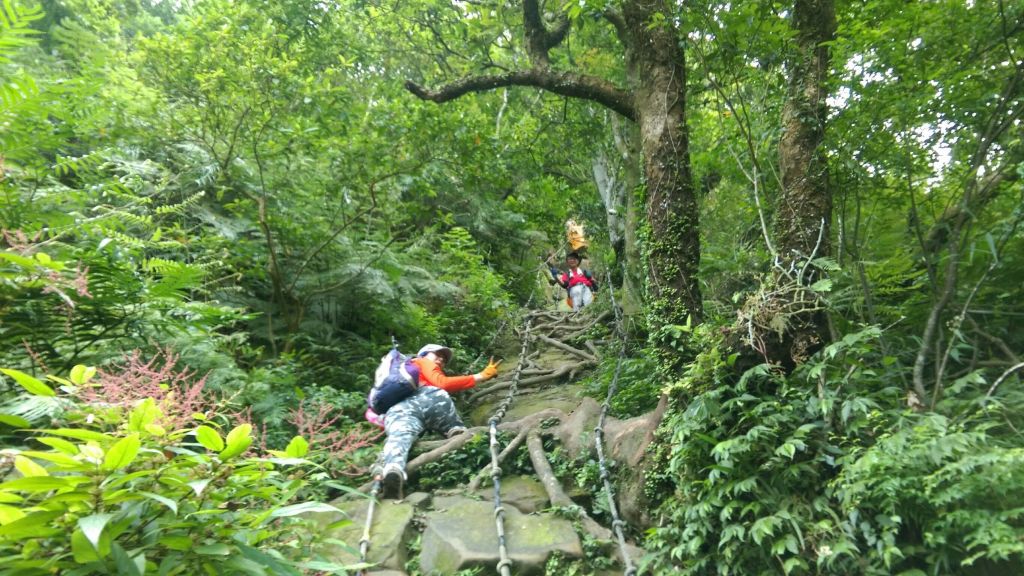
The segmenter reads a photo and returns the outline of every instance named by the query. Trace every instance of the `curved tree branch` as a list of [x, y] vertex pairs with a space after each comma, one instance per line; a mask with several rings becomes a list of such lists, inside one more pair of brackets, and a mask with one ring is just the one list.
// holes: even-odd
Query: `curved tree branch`
[[405, 84], [405, 88], [421, 99], [441, 103], [450, 101], [472, 92], [482, 92], [509, 86], [526, 86], [539, 88], [560, 95], [588, 100], [601, 104], [631, 120], [636, 120], [636, 110], [632, 93], [621, 89], [601, 78], [569, 72], [535, 68], [526, 70], [519, 70], [499, 75], [486, 75], [467, 77], [445, 85], [434, 91], [409, 80]]

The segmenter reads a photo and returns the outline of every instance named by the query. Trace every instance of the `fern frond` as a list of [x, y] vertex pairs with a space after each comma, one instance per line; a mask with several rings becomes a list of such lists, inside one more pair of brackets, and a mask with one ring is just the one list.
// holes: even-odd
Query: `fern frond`
[[31, 45], [35, 42], [33, 36], [38, 35], [40, 31], [30, 28], [30, 23], [43, 17], [43, 12], [40, 4], [16, 3], [11, 0], [4, 0], [0, 10], [0, 63], [10, 62], [10, 57], [19, 48]]
[[197, 204], [206, 194], [203, 190], [192, 195], [179, 203], [161, 206], [155, 208], [155, 213], [158, 215], [177, 214], [182, 214], [189, 208]]
[[30, 100], [39, 94], [39, 90], [32, 76], [20, 70], [20, 73], [7, 79], [6, 83], [0, 85], [0, 104], [2, 104], [0, 111], [7, 109], [13, 109], [23, 102]]
[[57, 156], [57, 162], [54, 164], [53, 169], [57, 176], [66, 176], [72, 173], [94, 172], [107, 160], [106, 155], [106, 150], [100, 149], [78, 157], [72, 156]]

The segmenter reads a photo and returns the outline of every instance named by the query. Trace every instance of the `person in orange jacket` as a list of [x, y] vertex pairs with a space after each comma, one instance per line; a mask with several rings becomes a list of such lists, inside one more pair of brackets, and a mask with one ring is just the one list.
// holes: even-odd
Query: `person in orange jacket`
[[449, 348], [434, 344], [428, 344], [422, 348], [412, 361], [420, 368], [420, 387], [414, 394], [391, 407], [387, 412], [384, 424], [387, 435], [379, 473], [383, 481], [383, 498], [399, 498], [406, 475], [404, 470], [410, 448], [421, 433], [428, 429], [441, 433], [450, 438], [467, 430], [448, 393], [472, 388], [478, 383], [496, 377], [501, 360], [495, 362], [492, 357], [489, 363], [480, 373], [458, 376], [446, 376], [442, 368], [452, 359], [452, 352]]

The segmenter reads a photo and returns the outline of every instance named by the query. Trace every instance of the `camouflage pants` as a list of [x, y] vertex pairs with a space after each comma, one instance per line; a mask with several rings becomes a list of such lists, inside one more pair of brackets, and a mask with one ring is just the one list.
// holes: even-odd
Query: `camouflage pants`
[[444, 434], [454, 426], [464, 426], [447, 391], [433, 386], [423, 386], [413, 395], [390, 408], [385, 416], [385, 428], [388, 437], [383, 449], [382, 467], [395, 462], [404, 470], [409, 451], [416, 440], [425, 429]]

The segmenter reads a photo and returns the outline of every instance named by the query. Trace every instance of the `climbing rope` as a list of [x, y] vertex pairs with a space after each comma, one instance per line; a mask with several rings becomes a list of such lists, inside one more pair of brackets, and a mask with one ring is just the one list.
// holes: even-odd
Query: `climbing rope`
[[[363, 565], [367, 563], [367, 556], [371, 542], [371, 531], [377, 498], [380, 493], [382, 485], [382, 477], [380, 472], [374, 473], [374, 475], [363, 533], [359, 543], [360, 547], [360, 561]], [[383, 451], [379, 453], [372, 470], [381, 470], [383, 465], [384, 455]], [[391, 335], [392, 350], [398, 350], [398, 342], [394, 335]], [[356, 576], [363, 576], [363, 572], [361, 568], [356, 572]]]
[[508, 555], [504, 523], [504, 515], [505, 511], [501, 501], [500, 488], [501, 468], [499, 464], [499, 445], [497, 437], [497, 426], [504, 417], [516, 394], [523, 366], [526, 360], [532, 317], [528, 317], [524, 327], [521, 351], [508, 394], [488, 421], [490, 436], [490, 451], [492, 460], [491, 473], [494, 488], [495, 518], [499, 548], [499, 561], [496, 568], [502, 576], [510, 576], [512, 563]]
[[637, 572], [629, 556], [623, 530], [625, 524], [619, 517], [610, 480], [609, 472], [605, 460], [603, 444], [604, 425], [611, 401], [616, 391], [618, 379], [620, 375], [622, 364], [626, 354], [626, 332], [622, 324], [621, 312], [614, 297], [610, 272], [606, 271], [608, 290], [616, 320], [616, 328], [620, 336], [620, 350], [612, 380], [607, 393], [597, 425], [594, 430], [595, 434], [595, 445], [598, 458], [600, 476], [602, 480], [610, 514], [613, 520], [612, 524], [624, 563], [624, 576], [635, 576]]

